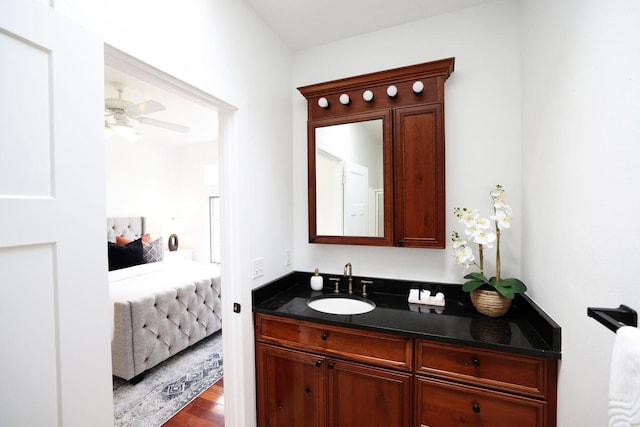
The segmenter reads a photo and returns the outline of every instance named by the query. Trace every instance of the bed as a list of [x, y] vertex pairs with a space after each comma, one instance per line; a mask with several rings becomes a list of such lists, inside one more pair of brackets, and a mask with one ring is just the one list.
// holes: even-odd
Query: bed
[[[220, 272], [215, 264], [202, 265], [192, 261], [174, 258], [165, 259], [162, 248], [162, 239], [142, 241], [146, 234], [144, 218], [138, 217], [122, 218], [108, 218], [107, 223], [107, 235], [109, 255], [109, 284], [110, 306], [112, 310], [112, 372], [115, 376], [134, 382], [140, 379], [145, 371], [221, 329]], [[117, 263], [113, 260], [121, 258], [120, 254], [128, 249], [137, 254], [141, 246], [145, 255], [142, 262], [131, 262]]]

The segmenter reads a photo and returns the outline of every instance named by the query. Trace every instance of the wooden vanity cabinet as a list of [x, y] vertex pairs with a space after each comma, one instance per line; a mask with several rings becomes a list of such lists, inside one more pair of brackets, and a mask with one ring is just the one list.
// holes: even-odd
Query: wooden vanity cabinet
[[506, 427], [556, 427], [556, 390], [557, 360], [546, 359], [487, 350], [416, 340], [415, 425], [423, 427], [479, 426]]
[[412, 340], [384, 334], [361, 331], [257, 314], [256, 319], [256, 371], [258, 411], [258, 427], [326, 426], [337, 427], [358, 427], [368, 425], [411, 426], [411, 393], [413, 376], [411, 372]]
[[556, 427], [557, 373], [557, 360], [410, 338], [389, 334], [314, 323], [256, 313], [256, 372], [258, 411], [258, 427], [326, 426], [337, 427], [385, 426], [450, 427]]

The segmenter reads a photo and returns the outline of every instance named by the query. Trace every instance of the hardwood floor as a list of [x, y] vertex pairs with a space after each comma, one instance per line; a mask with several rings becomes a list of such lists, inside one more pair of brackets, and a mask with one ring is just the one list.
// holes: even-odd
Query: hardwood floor
[[224, 376], [184, 408], [165, 423], [162, 427], [224, 427]]

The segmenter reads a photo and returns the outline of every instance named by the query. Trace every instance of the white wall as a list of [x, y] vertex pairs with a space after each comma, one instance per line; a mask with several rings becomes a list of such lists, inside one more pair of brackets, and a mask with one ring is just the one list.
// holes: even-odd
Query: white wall
[[[193, 250], [194, 260], [203, 263], [210, 263], [210, 224], [209, 197], [220, 194], [218, 183], [210, 184], [205, 184], [205, 165], [219, 166], [218, 159], [218, 146], [214, 142], [189, 145], [180, 149], [179, 174], [178, 183], [180, 190], [178, 197], [180, 201], [179, 218], [188, 218], [188, 222], [183, 221], [184, 246]], [[180, 237], [180, 247], [183, 247], [183, 239]]]
[[[218, 185], [205, 185], [204, 176], [204, 166], [208, 164], [218, 165], [218, 146], [214, 141], [184, 146], [173, 146], [143, 139], [131, 144], [121, 137], [112, 137], [105, 140], [106, 156], [106, 169], [107, 217], [132, 216], [146, 216], [146, 229], [154, 239], [162, 236], [165, 249], [170, 233], [177, 233], [179, 240], [179, 249], [192, 249], [194, 260], [203, 263], [209, 263], [209, 213], [208, 196], [220, 194]], [[172, 218], [178, 218], [179, 229], [172, 229]]]
[[166, 244], [169, 230], [164, 230], [174, 213], [172, 207], [176, 200], [178, 193], [178, 172], [173, 164], [174, 159], [179, 155], [178, 150], [174, 147], [141, 140], [134, 143], [130, 143], [120, 137], [113, 137], [105, 140], [106, 158], [106, 171], [107, 217], [132, 216], [145, 216], [147, 220], [147, 231], [155, 238], [162, 236]]
[[[284, 45], [244, 2], [233, 0], [195, 0], [187, 3], [155, 0], [94, 2], [90, 0], [58, 0], [56, 6], [72, 17], [98, 32], [102, 32], [106, 43], [236, 107], [237, 111], [221, 114], [222, 210], [225, 221], [222, 277], [224, 285], [223, 310], [225, 352], [225, 375], [231, 380], [225, 383], [225, 423], [230, 426], [250, 426], [255, 424], [255, 397], [253, 330], [251, 307], [251, 289], [292, 270], [284, 262], [285, 249], [293, 247], [292, 220], [291, 85], [291, 53]], [[255, 280], [251, 280], [251, 259], [264, 256], [265, 276]], [[232, 302], [240, 302], [243, 308], [241, 314], [232, 314]]]
[[[480, 207], [487, 216], [491, 208], [489, 190], [496, 184], [502, 184], [515, 213], [513, 228], [503, 236], [503, 274], [518, 276], [520, 272], [520, 236], [522, 232], [520, 152], [520, 49], [519, 2], [499, 1], [466, 10], [431, 18], [298, 52], [294, 56], [294, 87], [455, 56], [455, 71], [445, 84], [447, 228], [447, 237], [454, 228], [461, 230], [452, 213], [453, 206]], [[453, 258], [451, 250], [367, 247], [308, 244], [306, 158], [306, 100], [293, 88], [294, 121], [293, 125], [294, 185], [295, 269], [312, 272], [316, 265], [324, 272], [342, 274], [345, 262], [352, 262], [355, 275], [432, 281], [461, 282], [462, 275]]]
[[640, 198], [637, 184], [640, 180], [640, 144], [640, 3], [634, 0], [599, 1], [595, 0], [526, 0], [523, 9], [523, 158], [522, 165], [524, 194], [523, 275], [530, 287], [530, 294], [562, 327], [563, 360], [560, 367], [558, 426], [607, 426], [607, 406], [611, 353], [615, 335], [585, 314], [588, 306], [613, 307], [623, 303], [640, 310], [640, 288], [635, 270], [640, 251], [637, 223]]

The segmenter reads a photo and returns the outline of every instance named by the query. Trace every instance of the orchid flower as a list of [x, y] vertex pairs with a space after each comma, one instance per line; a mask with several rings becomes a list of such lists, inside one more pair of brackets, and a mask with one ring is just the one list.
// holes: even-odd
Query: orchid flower
[[454, 257], [456, 258], [458, 265], [462, 267], [464, 272], [466, 272], [470, 266], [475, 264], [475, 258], [471, 249], [465, 245], [468, 243], [465, 240], [461, 239], [458, 233], [454, 232], [452, 237], [454, 252]]
[[495, 214], [496, 215], [490, 216], [490, 219], [494, 220], [497, 225], [497, 229], [501, 230], [510, 228], [510, 224], [511, 216], [504, 210], [500, 209], [496, 209]]
[[485, 246], [488, 248], [492, 248], [494, 243], [497, 239], [497, 235], [493, 231], [489, 231], [481, 229], [478, 229], [473, 232], [472, 236], [474, 240], [474, 242], [480, 245]]
[[496, 239], [496, 234], [491, 231], [491, 223], [488, 219], [484, 218], [479, 218], [475, 223], [465, 229], [465, 234], [473, 239], [473, 242], [491, 248], [493, 243]]
[[[510, 228], [512, 209], [506, 202], [504, 198], [504, 190], [501, 185], [497, 185], [490, 192], [493, 204], [494, 214], [488, 218], [481, 218], [477, 209], [473, 210], [466, 208], [454, 208], [454, 213], [458, 219], [465, 227], [465, 235], [474, 243], [478, 244], [478, 262], [476, 262], [473, 252], [467, 245], [467, 241], [462, 239], [458, 232], [453, 232], [452, 236], [454, 255], [464, 274], [470, 266], [474, 265], [479, 268], [480, 272], [466, 274], [465, 278], [470, 280], [463, 285], [464, 291], [471, 291], [483, 285], [492, 286], [507, 298], [513, 298], [515, 293], [526, 291], [526, 286], [518, 279], [513, 278], [501, 279], [500, 247], [501, 231]], [[484, 247], [493, 248], [494, 242], [496, 246], [496, 276], [489, 279], [484, 275]]]

